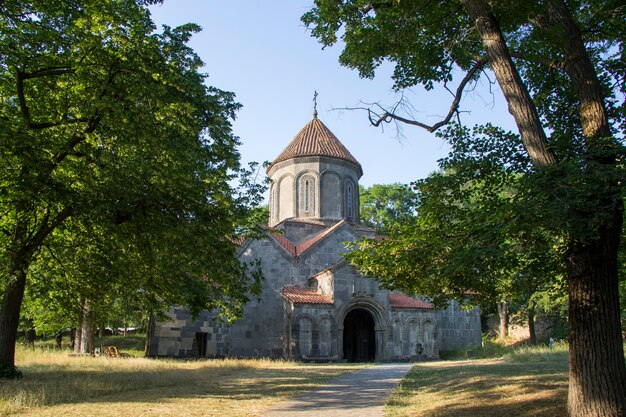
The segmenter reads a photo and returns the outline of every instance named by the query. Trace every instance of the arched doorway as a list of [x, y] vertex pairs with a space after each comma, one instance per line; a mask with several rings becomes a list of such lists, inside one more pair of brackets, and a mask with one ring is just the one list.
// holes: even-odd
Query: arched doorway
[[343, 341], [343, 357], [349, 362], [370, 362], [375, 360], [376, 353], [375, 324], [372, 315], [367, 310], [360, 308], [349, 311], [344, 320]]

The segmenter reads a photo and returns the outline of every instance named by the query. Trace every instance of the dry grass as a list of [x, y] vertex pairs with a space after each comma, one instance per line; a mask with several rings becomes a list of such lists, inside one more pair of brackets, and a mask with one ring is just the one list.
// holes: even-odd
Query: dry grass
[[393, 395], [387, 405], [385, 417], [477, 417], [519, 417], [544, 416], [557, 417], [566, 416], [566, 402], [568, 379], [568, 364], [566, 351], [551, 351], [545, 350], [523, 350], [498, 359], [429, 362], [415, 366]]
[[160, 360], [137, 358], [126, 359], [74, 357], [64, 353], [42, 350], [28, 351], [21, 349], [18, 353], [17, 362], [24, 373], [24, 379], [11, 381], [0, 379], [0, 415], [41, 416], [71, 415], [76, 416], [202, 416], [257, 416], [270, 405], [339, 375], [359, 369], [362, 365], [340, 364], [311, 365], [282, 361], [256, 360], [214, 360], [192, 361]]

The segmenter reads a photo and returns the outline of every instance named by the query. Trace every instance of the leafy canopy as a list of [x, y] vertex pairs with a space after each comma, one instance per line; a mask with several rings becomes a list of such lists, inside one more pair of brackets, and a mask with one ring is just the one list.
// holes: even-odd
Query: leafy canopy
[[412, 184], [415, 204], [412, 209], [418, 215], [397, 220], [388, 227], [389, 235], [382, 240], [368, 239], [357, 242], [359, 248], [346, 257], [363, 272], [378, 279], [385, 287], [430, 297], [439, 305], [444, 305], [449, 299], [456, 299], [463, 303], [489, 305], [501, 300], [520, 300], [527, 302], [545, 291], [553, 291], [562, 284], [563, 271], [559, 259], [564, 249], [564, 240], [549, 228], [534, 220], [539, 213], [536, 207], [530, 213], [523, 192], [526, 185], [523, 177], [532, 165], [523, 150], [519, 137], [490, 125], [469, 130], [453, 124], [439, 135], [450, 142], [452, 148], [448, 157], [439, 161], [441, 171]]
[[[9, 0], [0, 3], [0, 222], [0, 288], [10, 288], [16, 270], [25, 265], [28, 272], [27, 294], [31, 300], [53, 300], [58, 309], [75, 315], [81, 299], [89, 299], [94, 309], [105, 309], [120, 296], [134, 300], [148, 311], [158, 311], [174, 303], [186, 304], [194, 310], [217, 307], [230, 317], [236, 316], [261, 276], [236, 260], [238, 233], [254, 228], [247, 221], [251, 209], [260, 202], [261, 185], [250, 182], [250, 171], [239, 167], [238, 138], [231, 132], [231, 123], [240, 105], [234, 101], [234, 94], [206, 85], [207, 75], [199, 72], [203, 62], [186, 43], [200, 27], [190, 24], [157, 32], [146, 5], [155, 1], [86, 0], [82, 1], [35, 0], [26, 2]], [[238, 177], [248, 188], [234, 189]]]

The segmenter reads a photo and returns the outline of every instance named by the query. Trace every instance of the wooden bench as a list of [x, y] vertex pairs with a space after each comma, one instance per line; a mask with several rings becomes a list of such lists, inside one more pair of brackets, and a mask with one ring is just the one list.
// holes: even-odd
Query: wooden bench
[[101, 346], [100, 351], [100, 355], [103, 356], [109, 357], [126, 358], [130, 358], [133, 356], [132, 355], [122, 352], [119, 351], [116, 346]]
[[100, 354], [104, 356], [111, 357], [119, 357], [119, 352], [116, 346], [101, 346]]

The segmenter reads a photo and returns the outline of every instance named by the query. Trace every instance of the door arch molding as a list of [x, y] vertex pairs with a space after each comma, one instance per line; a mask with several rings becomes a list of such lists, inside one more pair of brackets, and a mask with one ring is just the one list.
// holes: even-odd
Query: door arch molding
[[337, 328], [337, 341], [338, 357], [344, 358], [343, 346], [344, 323], [347, 316], [351, 311], [359, 309], [365, 310], [371, 315], [374, 322], [375, 344], [375, 361], [379, 362], [388, 359], [387, 348], [388, 325], [384, 308], [381, 304], [371, 297], [367, 296], [358, 296], [343, 304], [337, 311], [335, 317], [335, 321]]

